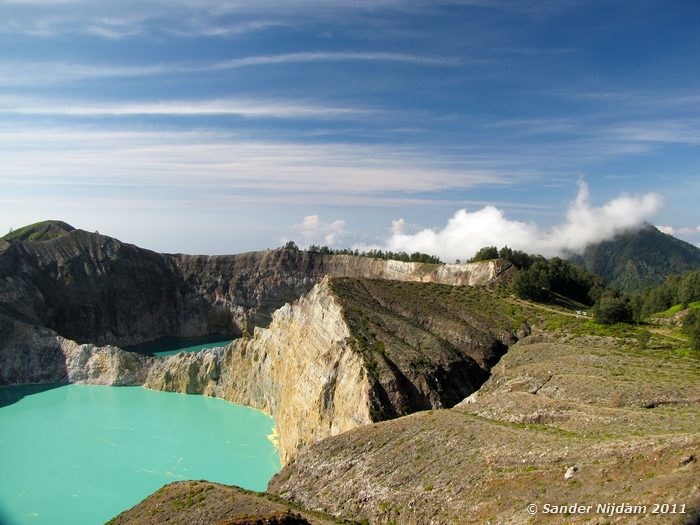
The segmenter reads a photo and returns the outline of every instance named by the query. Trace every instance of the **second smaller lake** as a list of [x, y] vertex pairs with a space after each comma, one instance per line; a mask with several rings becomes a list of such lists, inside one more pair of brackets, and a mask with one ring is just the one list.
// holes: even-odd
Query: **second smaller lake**
[[211, 336], [207, 337], [183, 338], [165, 338], [136, 345], [125, 347], [124, 350], [158, 357], [162, 357], [177, 354], [181, 352], [197, 352], [204, 349], [226, 346], [232, 342], [232, 339], [221, 336]]

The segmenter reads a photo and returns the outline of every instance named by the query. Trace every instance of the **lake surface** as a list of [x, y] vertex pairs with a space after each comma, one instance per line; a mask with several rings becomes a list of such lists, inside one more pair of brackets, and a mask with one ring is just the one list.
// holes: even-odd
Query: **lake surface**
[[134, 505], [165, 484], [178, 480], [205, 479], [255, 490], [265, 490], [268, 481], [280, 468], [279, 456], [269, 437], [273, 432], [274, 421], [262, 413], [218, 399], [199, 396], [150, 391], [140, 387], [109, 387], [86, 385], [69, 385], [52, 388], [45, 385], [0, 388], [0, 525], [98, 525]]
[[207, 348], [222, 347], [226, 346], [233, 341], [231, 338], [227, 338], [220, 336], [210, 336], [206, 337], [186, 338], [164, 338], [124, 348], [124, 350], [159, 357], [177, 354], [181, 352], [196, 352]]

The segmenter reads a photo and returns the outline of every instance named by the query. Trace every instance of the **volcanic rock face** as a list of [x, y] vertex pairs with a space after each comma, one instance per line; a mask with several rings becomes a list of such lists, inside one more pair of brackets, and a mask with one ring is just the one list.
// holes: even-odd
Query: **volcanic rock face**
[[67, 380], [66, 360], [61, 349], [57, 334], [49, 329], [33, 326], [5, 315], [0, 310], [0, 385], [32, 383], [57, 382]]
[[[487, 284], [509, 270], [508, 262], [495, 261], [470, 265], [442, 266], [282, 250], [214, 257], [157, 254], [111, 238], [74, 229], [50, 241], [14, 242], [0, 254], [0, 384], [54, 381], [80, 382], [107, 385], [142, 385], [154, 389], [216, 396], [266, 411], [277, 420], [282, 460], [288, 461], [300, 447], [368, 423], [424, 409], [450, 407], [474, 391], [488, 377], [488, 371], [515, 337], [509, 319], [489, 320], [454, 314], [454, 297], [445, 294], [452, 286], [427, 283]], [[228, 347], [158, 359], [121, 350], [118, 346], [169, 336], [196, 336], [212, 334], [242, 335]], [[356, 314], [366, 302], [372, 321]], [[391, 285], [389, 279], [405, 282], [407, 288]], [[360, 277], [339, 279], [328, 275]]]
[[35, 325], [48, 327], [65, 337], [83, 343], [126, 346], [164, 337], [218, 335], [238, 335], [269, 324], [272, 312], [306, 293], [325, 275], [395, 279], [452, 284], [487, 284], [509, 270], [509, 262], [495, 261], [465, 265], [433, 265], [377, 260], [362, 257], [323, 255], [295, 250], [276, 250], [225, 256], [199, 256], [159, 254], [107, 237], [78, 230], [73, 230], [49, 241], [15, 242], [0, 252], [0, 311]]
[[[478, 356], [503, 343], [494, 336], [480, 331], [474, 319], [454, 319], [435, 308], [431, 318], [436, 322], [441, 319], [462, 335], [460, 340], [443, 339], [427, 327], [417, 326], [420, 312], [379, 307], [379, 300], [398, 305], [402, 288], [392, 287], [389, 282], [332, 278], [327, 277], [293, 304], [288, 304], [276, 311], [268, 328], [255, 330], [253, 335], [240, 338], [227, 347], [158, 358], [127, 352], [112, 346], [97, 347], [91, 344], [78, 344], [47, 329], [34, 330], [26, 324], [14, 320], [15, 334], [1, 347], [3, 362], [8, 364], [0, 378], [6, 384], [19, 377], [25, 382], [47, 380], [112, 385], [143, 385], [151, 389], [210, 395], [263, 410], [273, 416], [277, 423], [281, 458], [285, 463], [303, 446], [377, 420], [410, 413], [420, 409], [452, 406], [478, 388], [488, 374], [471, 355]], [[372, 310], [376, 322], [370, 326], [387, 342], [381, 348], [365, 339], [364, 328], [355, 326], [353, 299], [347, 294], [356, 289], [363, 289], [368, 300], [376, 303]], [[436, 285], [409, 283], [409, 293], [417, 295], [423, 290], [425, 303], [430, 307], [431, 296], [426, 291]]]
[[275, 419], [279, 433], [279, 446], [282, 462], [286, 462], [301, 446], [371, 422], [368, 375], [362, 357], [349, 344], [350, 332], [343, 316], [343, 312], [335, 296], [330, 292], [328, 280], [324, 279], [294, 305], [287, 305], [275, 312], [269, 328], [256, 330], [252, 339], [240, 339], [230, 346], [225, 357], [221, 382], [220, 396], [233, 402], [261, 409], [271, 414]]
[[157, 358], [125, 351], [113, 346], [98, 347], [68, 340], [47, 329], [35, 329], [23, 323], [3, 319], [3, 328], [12, 327], [12, 336], [0, 348], [3, 366], [0, 378], [5, 385], [12, 379], [21, 379], [25, 382], [56, 381], [118, 386], [143, 385], [150, 389], [214, 396], [262, 410], [276, 418], [281, 456], [284, 462], [301, 446], [370, 422], [369, 384], [362, 357], [347, 344], [350, 334], [339, 305], [324, 280], [294, 305], [287, 305], [275, 313], [269, 329], [257, 329], [253, 337], [239, 339], [227, 347]]
[[50, 241], [38, 242], [15, 242], [0, 254], [0, 308], [8, 314], [32, 324], [50, 328], [66, 338], [83, 343], [126, 345], [170, 335], [196, 335], [208, 332], [207, 320], [210, 307], [180, 280], [168, 260], [158, 254], [123, 243], [111, 238], [76, 230]]

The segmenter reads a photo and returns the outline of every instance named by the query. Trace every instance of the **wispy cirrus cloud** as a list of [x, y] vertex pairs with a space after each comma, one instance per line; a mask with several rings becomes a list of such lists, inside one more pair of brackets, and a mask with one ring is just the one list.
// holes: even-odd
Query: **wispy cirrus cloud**
[[291, 26], [288, 22], [273, 20], [254, 20], [238, 23], [233, 23], [219, 22], [215, 20], [198, 20], [196, 19], [190, 22], [189, 27], [168, 29], [163, 30], [170, 35], [189, 38], [210, 37], [231, 38], [259, 31], [282, 27]]
[[610, 136], [623, 137], [642, 143], [664, 143], [679, 144], [700, 145], [700, 119], [690, 119], [686, 118], [669, 120], [665, 118], [650, 120], [635, 121], [619, 124], [613, 124], [608, 127], [607, 132]]
[[458, 65], [462, 63], [462, 59], [453, 57], [427, 56], [403, 53], [381, 52], [357, 52], [337, 51], [335, 52], [307, 52], [254, 56], [233, 59], [210, 65], [214, 69], [234, 69], [242, 67], [273, 64], [299, 63], [310, 62], [346, 62], [350, 61], [383, 62], [399, 62], [417, 65], [442, 66]]
[[[251, 0], [220, 1], [216, 0], [141, 0], [125, 0], [113, 3], [93, 2], [82, 0], [6, 0], [4, 16], [0, 21], [0, 34], [26, 35], [46, 38], [79, 34], [96, 36], [110, 39], [126, 37], [130, 35], [113, 27], [119, 18], [129, 22], [135, 34], [166, 34], [185, 37], [219, 37], [228, 38], [267, 29], [273, 25], [303, 24], [311, 17], [317, 18], [334, 19], [351, 13], [372, 16], [380, 11], [430, 10], [433, 6], [420, 0], [267, 0], [263, 2]], [[230, 24], [231, 17], [244, 17], [252, 20]], [[259, 23], [257, 19], [266, 19], [267, 23]], [[112, 23], [103, 23], [106, 16]]]
[[453, 66], [461, 63], [461, 59], [453, 57], [446, 57], [387, 52], [359, 52], [337, 51], [335, 52], [306, 52], [247, 56], [206, 63], [165, 62], [156, 64], [104, 65], [58, 62], [0, 62], [0, 86], [17, 86], [34, 85], [38, 83], [68, 83], [88, 79], [102, 79], [143, 77], [223, 71], [249, 67], [318, 62], [392, 62], [428, 66]]
[[217, 116], [224, 115], [248, 118], [309, 118], [318, 119], [364, 117], [380, 112], [376, 110], [339, 106], [326, 106], [290, 100], [221, 99], [209, 100], [188, 100], [172, 101], [92, 103], [61, 99], [50, 99], [19, 97], [0, 97], [0, 114], [21, 115], [35, 115], [81, 117], [146, 116]]
[[200, 196], [204, 190], [214, 196], [243, 191], [266, 192], [283, 198], [291, 193], [310, 195], [336, 195], [362, 197], [367, 205], [391, 192], [401, 192], [390, 196], [399, 202], [402, 195], [411, 200], [419, 192], [436, 192], [451, 188], [468, 188], [483, 185], [499, 186], [520, 182], [529, 176], [526, 172], [500, 170], [496, 167], [455, 167], [461, 159], [452, 159], [454, 166], [447, 166], [445, 156], [411, 147], [357, 144], [311, 144], [292, 142], [252, 140], [236, 134], [210, 131], [176, 132], [151, 132], [57, 129], [8, 129], [0, 132], [0, 161], [4, 167], [0, 179], [4, 185], [18, 190], [41, 186], [106, 188], [115, 187], [135, 188], [149, 186], [171, 193], [175, 191]]

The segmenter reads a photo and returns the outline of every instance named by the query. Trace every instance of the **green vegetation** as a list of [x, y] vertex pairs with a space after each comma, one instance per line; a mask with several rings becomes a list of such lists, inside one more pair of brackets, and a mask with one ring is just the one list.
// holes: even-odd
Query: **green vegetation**
[[605, 288], [605, 283], [603, 279], [588, 272], [563, 259], [556, 257], [547, 259], [540, 255], [531, 255], [505, 246], [499, 250], [494, 246], [488, 246], [479, 250], [469, 262], [473, 262], [498, 258], [507, 260], [520, 270], [512, 279], [511, 286], [514, 293], [521, 298], [541, 302], [547, 302], [551, 300], [553, 295], [562, 296], [587, 306], [592, 305], [601, 295]]
[[514, 250], [506, 246], [502, 247], [499, 251], [496, 246], [482, 247], [468, 262], [475, 262], [499, 258], [507, 260], [513, 264], [517, 269], [528, 268], [536, 261], [545, 259], [541, 256], [537, 255], [533, 256], [519, 250]]
[[515, 294], [521, 298], [546, 302], [551, 294], [557, 294], [589, 306], [599, 299], [605, 287], [603, 279], [587, 272], [560, 258], [546, 259], [542, 257], [536, 256], [531, 264], [523, 267], [513, 279], [511, 285]]
[[308, 249], [309, 252], [314, 253], [333, 255], [350, 255], [366, 257], [385, 260], [396, 260], [404, 262], [415, 262], [435, 264], [443, 264], [441, 260], [437, 257], [432, 255], [418, 252], [414, 252], [410, 254], [403, 252], [397, 252], [377, 250], [362, 251], [349, 249], [335, 249], [324, 246], [311, 245]]
[[624, 323], [633, 323], [633, 315], [629, 299], [625, 297], [616, 296], [613, 294], [606, 294], [602, 296], [593, 309], [594, 318], [597, 323], [605, 324]]
[[[668, 319], [672, 318], [677, 314], [685, 309], [682, 304], [675, 304], [666, 310], [662, 312], [657, 312], [653, 314], [653, 317], [661, 319], [662, 318]], [[700, 308], [700, 301], [694, 301], [686, 306], [691, 309], [696, 309]]]
[[[555, 304], [562, 304], [561, 299], [568, 299], [581, 304], [584, 308], [594, 305], [592, 310], [596, 323], [600, 325], [615, 325], [621, 323], [632, 323], [646, 318], [656, 312], [663, 312], [659, 317], [669, 317], [695, 304], [700, 309], [700, 270], [694, 270], [678, 276], [674, 275], [670, 276], [663, 285], [646, 290], [633, 296], [623, 296], [615, 290], [606, 288], [604, 279], [557, 257], [548, 259], [538, 255], [531, 255], [505, 247], [499, 250], [494, 245], [480, 249], [471, 261], [486, 260], [498, 257], [511, 261], [519, 270], [510, 282], [511, 291], [519, 298], [542, 303]], [[687, 322], [683, 332], [695, 342], [696, 324], [694, 315]]]
[[475, 262], [494, 259], [499, 258], [499, 252], [496, 246], [482, 247], [468, 262]]
[[684, 318], [682, 327], [683, 333], [690, 337], [692, 348], [696, 350], [700, 350], [700, 310], [696, 309], [691, 309], [686, 317]]
[[511, 286], [515, 294], [521, 298], [541, 302], [545, 301], [548, 295], [548, 290], [550, 285], [547, 276], [546, 268], [541, 268], [541, 264], [527, 269], [523, 269], [518, 272], [511, 282]]
[[15, 230], [12, 230], [1, 238], [7, 242], [24, 241], [44, 241], [53, 239], [61, 236], [75, 229], [65, 222], [52, 220], [31, 224]]
[[[508, 260], [519, 270], [512, 279], [510, 285], [514, 294], [522, 299], [551, 304], [562, 304], [558, 297], [567, 298], [579, 303], [585, 308], [594, 305], [593, 312], [598, 324], [629, 323], [647, 318], [654, 313], [656, 317], [670, 317], [687, 308], [700, 307], [700, 270], [695, 269], [680, 275], [671, 275], [676, 269], [700, 266], [700, 250], [648, 226], [641, 231], [621, 236], [614, 240], [591, 247], [584, 256], [571, 258], [576, 263], [599, 275], [595, 275], [560, 258], [547, 259], [538, 255], [531, 255], [505, 247], [488, 246], [480, 249], [470, 262], [499, 258]], [[631, 296], [622, 297], [616, 289], [606, 287], [604, 276], [613, 276], [612, 284], [622, 289], [637, 289], [650, 282], [658, 281], [659, 276], [667, 280], [660, 286], [650, 288]], [[692, 328], [687, 328], [686, 333], [692, 333]], [[694, 326], [692, 320], [688, 322], [689, 327]]]
[[643, 319], [660, 311], [663, 317], [667, 317], [687, 308], [695, 301], [700, 301], [700, 270], [695, 270], [679, 275], [669, 276], [662, 285], [645, 290], [631, 297], [631, 305], [636, 319]]

